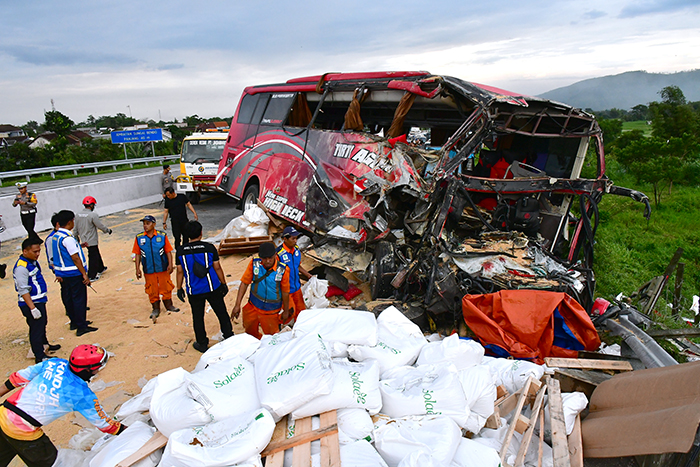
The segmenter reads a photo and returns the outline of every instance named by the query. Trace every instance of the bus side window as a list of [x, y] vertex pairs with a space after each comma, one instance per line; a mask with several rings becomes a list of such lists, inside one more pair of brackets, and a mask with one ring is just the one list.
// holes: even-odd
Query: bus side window
[[272, 93], [270, 99], [260, 122], [261, 125], [280, 126], [284, 124], [290, 111], [290, 109], [296, 97], [296, 93]]

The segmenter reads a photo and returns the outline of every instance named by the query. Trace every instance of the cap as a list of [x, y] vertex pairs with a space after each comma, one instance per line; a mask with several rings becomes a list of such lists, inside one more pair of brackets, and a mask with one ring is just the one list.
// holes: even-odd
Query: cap
[[139, 221], [146, 221], [154, 223], [156, 223], [156, 220], [154, 216], [150, 215], [146, 215]]
[[262, 258], [268, 258], [273, 257], [276, 253], [276, 248], [273, 242], [266, 242], [262, 243], [259, 247], [259, 257]]
[[299, 231], [298, 231], [292, 226], [288, 226], [286, 227], [285, 227], [282, 233], [282, 237], [286, 237], [290, 236], [295, 237], [301, 235]]
[[26, 182], [17, 182], [16, 185], [19, 188], [25, 187], [29, 184]]

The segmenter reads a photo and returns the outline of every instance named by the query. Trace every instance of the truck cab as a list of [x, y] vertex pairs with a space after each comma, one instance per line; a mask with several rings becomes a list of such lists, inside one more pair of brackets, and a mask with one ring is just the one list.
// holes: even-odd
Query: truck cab
[[218, 130], [202, 132], [196, 132], [186, 137], [183, 141], [180, 162], [180, 174], [176, 180], [176, 191], [187, 195], [191, 202], [196, 205], [199, 201], [202, 192], [213, 192], [218, 191], [214, 184], [220, 159], [223, 152], [228, 134], [227, 131]]

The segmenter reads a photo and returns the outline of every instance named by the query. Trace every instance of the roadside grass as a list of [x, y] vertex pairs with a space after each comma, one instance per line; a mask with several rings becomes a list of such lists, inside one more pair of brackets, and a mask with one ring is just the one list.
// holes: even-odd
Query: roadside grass
[[622, 132], [634, 130], [639, 130], [643, 131], [645, 137], [650, 137], [652, 130], [651, 126], [644, 119], [639, 121], [623, 122], [622, 128]]
[[[132, 167], [127, 165], [117, 166], [116, 170], [109, 166], [98, 168], [98, 172], [95, 172], [93, 168], [85, 169], [79, 169], [76, 176], [73, 172], [62, 172], [56, 173], [54, 179], [50, 174], [38, 175], [32, 175], [30, 178], [32, 183], [56, 180], [61, 180], [81, 177], [103, 173], [120, 172], [156, 166], [160, 164], [153, 162], [149, 164], [143, 163], [135, 163]], [[26, 177], [19, 177], [15, 178], [7, 178], [2, 180], [1, 187], [11, 186], [20, 181], [26, 181]]]

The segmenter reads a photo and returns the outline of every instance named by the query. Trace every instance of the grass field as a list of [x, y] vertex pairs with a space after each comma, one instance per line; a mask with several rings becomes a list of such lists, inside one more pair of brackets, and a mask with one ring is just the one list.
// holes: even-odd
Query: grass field
[[623, 131], [639, 130], [643, 131], [645, 136], [650, 137], [651, 135], [651, 125], [648, 124], [647, 121], [641, 120], [643, 121], [639, 121], [623, 122], [622, 132]]

